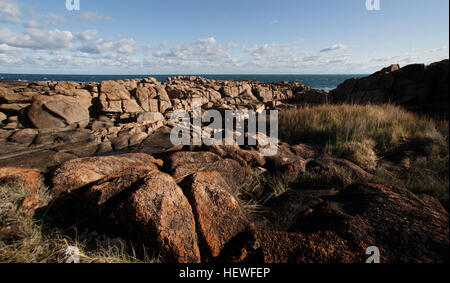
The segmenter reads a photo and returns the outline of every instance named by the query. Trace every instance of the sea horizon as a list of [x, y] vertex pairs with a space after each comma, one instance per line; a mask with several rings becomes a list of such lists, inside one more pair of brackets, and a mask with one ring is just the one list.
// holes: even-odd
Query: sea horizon
[[37, 74], [15, 73], [0, 73], [0, 81], [64, 81], [87, 82], [99, 82], [109, 80], [139, 79], [142, 78], [153, 77], [161, 82], [165, 82], [169, 77], [186, 76], [196, 76], [214, 80], [224, 80], [235, 81], [240, 80], [257, 81], [270, 83], [275, 82], [299, 82], [316, 89], [333, 89], [346, 80], [352, 78], [357, 78], [369, 75], [367, 74]]

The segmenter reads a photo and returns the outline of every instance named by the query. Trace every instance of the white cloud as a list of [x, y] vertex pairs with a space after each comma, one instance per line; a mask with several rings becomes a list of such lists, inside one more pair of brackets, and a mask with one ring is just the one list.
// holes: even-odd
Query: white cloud
[[0, 54], [16, 54], [23, 50], [20, 48], [18, 48], [12, 47], [4, 43], [2, 44], [0, 44]]
[[309, 55], [311, 56], [307, 56], [303, 58], [303, 62], [315, 62], [319, 61], [322, 57], [319, 55]]
[[81, 12], [78, 17], [80, 20], [93, 21], [106, 21], [111, 20], [111, 17], [109, 17], [101, 15], [97, 12], [87, 11], [83, 11], [85, 12]]
[[321, 50], [320, 49], [320, 53], [323, 53], [333, 51], [344, 49], [348, 46], [341, 44], [336, 44], [334, 45], [333, 45], [329, 47], [325, 48]]
[[27, 28], [46, 28], [52, 26], [57, 26], [62, 24], [65, 20], [64, 16], [52, 13], [50, 13], [46, 15], [41, 15], [37, 14], [33, 16], [34, 18], [35, 19], [31, 19], [23, 25]]
[[220, 62], [227, 59], [231, 58], [231, 48], [217, 44], [217, 40], [213, 37], [210, 37], [205, 39], [200, 39], [193, 43], [189, 44], [175, 46], [164, 52], [162, 51], [157, 51], [153, 53], [153, 57], [158, 58], [162, 60], [166, 60], [167, 64], [181, 64], [190, 63], [196, 65], [202, 64], [209, 65], [214, 62]]
[[77, 38], [82, 40], [83, 44], [78, 50], [84, 53], [95, 54], [100, 54], [108, 52], [113, 51], [124, 54], [128, 54], [132, 53], [136, 51], [136, 44], [134, 39], [122, 39], [117, 42], [111, 40], [100, 38], [96, 38], [97, 32], [92, 30], [91, 31], [87, 31], [83, 33], [76, 34]]
[[16, 36], [16, 33], [11, 30], [11, 29], [4, 27], [0, 27], [0, 43], [6, 43], [12, 38]]
[[0, 0], [0, 22], [7, 23], [11, 23], [16, 24], [21, 23], [20, 16], [21, 14], [19, 4], [14, 0]]
[[7, 28], [0, 28], [0, 43], [6, 43], [8, 46], [20, 48], [26, 48], [36, 50], [59, 50], [64, 49], [71, 48], [74, 38], [73, 34], [69, 31], [62, 31], [57, 29], [53, 30], [29, 29], [24, 30], [22, 34], [17, 34]]
[[76, 38], [81, 41], [83, 42], [87, 42], [92, 41], [97, 38], [98, 32], [97, 30], [87, 30], [83, 32], [79, 32], [75, 34]]
[[92, 40], [87, 42], [82, 46], [78, 50], [85, 53], [96, 54], [100, 54], [111, 50], [114, 45], [113, 41], [100, 38], [98, 39]]
[[0, 52], [0, 62], [4, 63], [5, 64], [12, 64], [21, 62], [21, 60], [19, 58], [11, 56], [6, 54], [1, 54]]
[[259, 57], [263, 56], [270, 53], [274, 52], [276, 49], [274, 44], [265, 44], [261, 46], [255, 45], [253, 46], [248, 48], [244, 47], [244, 51], [250, 53], [252, 56]]

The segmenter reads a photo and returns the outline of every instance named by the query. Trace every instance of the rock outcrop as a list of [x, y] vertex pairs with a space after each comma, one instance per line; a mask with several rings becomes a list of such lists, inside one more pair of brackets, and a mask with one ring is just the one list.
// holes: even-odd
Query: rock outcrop
[[[23, 199], [22, 209], [31, 218], [38, 207], [37, 197], [40, 189], [47, 186], [53, 197], [52, 205], [47, 207], [50, 224], [65, 230], [75, 224], [82, 231], [94, 231], [120, 237], [157, 255], [161, 255], [166, 262], [187, 263], [212, 262], [276, 263], [342, 262], [363, 263], [367, 259], [366, 248], [373, 245], [380, 249], [382, 262], [448, 262], [449, 240], [448, 212], [437, 199], [430, 196], [413, 194], [408, 189], [374, 184], [341, 184], [337, 175], [351, 175], [351, 180], [375, 180], [373, 171], [367, 171], [349, 161], [324, 155], [324, 148], [304, 144], [290, 145], [277, 140], [277, 155], [264, 157], [260, 152], [268, 137], [260, 133], [255, 137], [244, 131], [244, 140], [255, 139], [257, 144], [246, 144], [173, 146], [169, 138], [175, 123], [168, 120], [175, 110], [191, 110], [198, 103], [203, 109], [258, 111], [332, 103], [382, 103], [393, 102], [414, 111], [448, 118], [448, 60], [430, 65], [390, 66], [366, 78], [347, 80], [332, 92], [312, 89], [298, 83], [285, 82], [271, 83], [209, 80], [198, 77], [175, 77], [161, 83], [152, 78], [91, 83], [61, 82], [0, 82], [0, 185], [28, 187], [32, 193]], [[316, 186], [303, 180], [332, 176]], [[208, 126], [191, 126], [195, 132]]]
[[449, 107], [449, 59], [426, 66], [422, 64], [409, 65], [401, 68], [397, 65], [393, 65], [380, 71], [375, 73], [368, 77], [348, 80], [339, 85], [331, 94], [335, 103], [348, 103], [365, 104], [367, 103], [380, 104], [391, 102], [413, 111], [438, 117], [448, 119]]
[[[130, 154], [78, 159], [64, 163], [54, 171], [50, 187], [56, 197], [49, 214], [56, 215], [69, 224], [82, 222], [90, 228], [110, 233], [146, 246], [152, 251], [162, 255], [167, 262], [224, 262], [277, 263], [342, 262], [363, 263], [367, 258], [366, 249], [373, 245], [380, 249], [382, 262], [448, 262], [449, 239], [448, 213], [437, 200], [429, 196], [417, 196], [406, 189], [372, 184], [355, 184], [340, 190], [309, 190], [302, 188], [284, 193], [270, 201], [258, 217], [243, 207], [239, 198], [239, 175], [226, 174], [214, 171], [223, 158], [209, 152], [198, 152], [194, 155], [181, 151], [180, 160], [190, 164], [179, 179], [161, 171], [174, 172], [174, 154], [162, 154], [162, 161], [145, 154]], [[0, 170], [0, 180], [40, 180], [40, 171], [10, 168]], [[329, 170], [320, 161], [314, 170]], [[205, 167], [189, 167], [196, 160]]]

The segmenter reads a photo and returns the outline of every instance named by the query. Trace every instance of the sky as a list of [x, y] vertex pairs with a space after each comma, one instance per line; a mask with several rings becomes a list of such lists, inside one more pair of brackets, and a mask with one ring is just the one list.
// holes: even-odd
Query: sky
[[80, 10], [66, 8], [66, 0], [0, 0], [0, 73], [59, 74], [364, 74], [371, 73], [391, 64], [431, 63], [449, 58], [449, 0], [380, 0], [380, 10], [368, 10], [366, 0], [144, 0], [79, 0]]

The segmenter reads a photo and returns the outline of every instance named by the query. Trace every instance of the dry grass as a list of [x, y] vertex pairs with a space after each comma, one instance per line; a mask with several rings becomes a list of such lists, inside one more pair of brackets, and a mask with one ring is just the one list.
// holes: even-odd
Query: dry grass
[[[426, 193], [448, 202], [449, 179], [449, 121], [436, 121], [413, 114], [393, 105], [383, 105], [379, 106], [369, 105], [325, 105], [284, 111], [279, 114], [279, 133], [280, 139], [291, 144], [307, 143], [322, 146], [324, 153], [351, 161], [375, 175], [375, 181], [381, 184], [403, 186], [416, 193]], [[334, 183], [339, 186], [358, 181], [344, 172], [330, 172], [328, 173], [308, 173], [301, 177], [303, 183], [330, 184]], [[412, 155], [409, 166], [404, 166], [400, 173], [387, 172], [378, 166], [380, 158], [391, 159], [399, 164], [408, 154]]]
[[398, 107], [391, 105], [376, 106], [370, 105], [363, 106], [355, 105], [325, 105], [314, 107], [308, 107], [301, 109], [282, 111], [279, 116], [279, 130], [281, 139], [291, 144], [308, 143], [325, 146], [328, 144], [333, 145], [342, 144], [348, 142], [357, 142], [361, 143], [371, 139], [375, 144], [376, 149], [382, 152], [387, 152], [410, 139], [417, 139], [430, 138], [434, 140], [443, 138], [443, 135], [448, 134], [448, 128], [445, 132], [445, 123], [438, 125], [430, 119], [421, 118]]
[[[71, 256], [67, 254], [68, 247], [75, 247], [80, 251], [80, 263], [132, 263], [147, 262], [152, 263], [161, 261], [158, 257], [150, 257], [145, 254], [138, 258], [133, 248], [122, 241], [105, 239], [94, 248], [88, 248], [87, 235], [78, 235], [74, 239], [67, 236], [57, 229], [49, 230], [45, 225], [44, 219], [33, 219], [25, 215], [21, 208], [22, 200], [32, 192], [24, 186], [0, 186], [0, 263], [64, 263]], [[37, 193], [39, 201], [39, 205], [42, 207], [46, 206], [51, 200], [50, 194], [44, 189], [40, 189]]]

